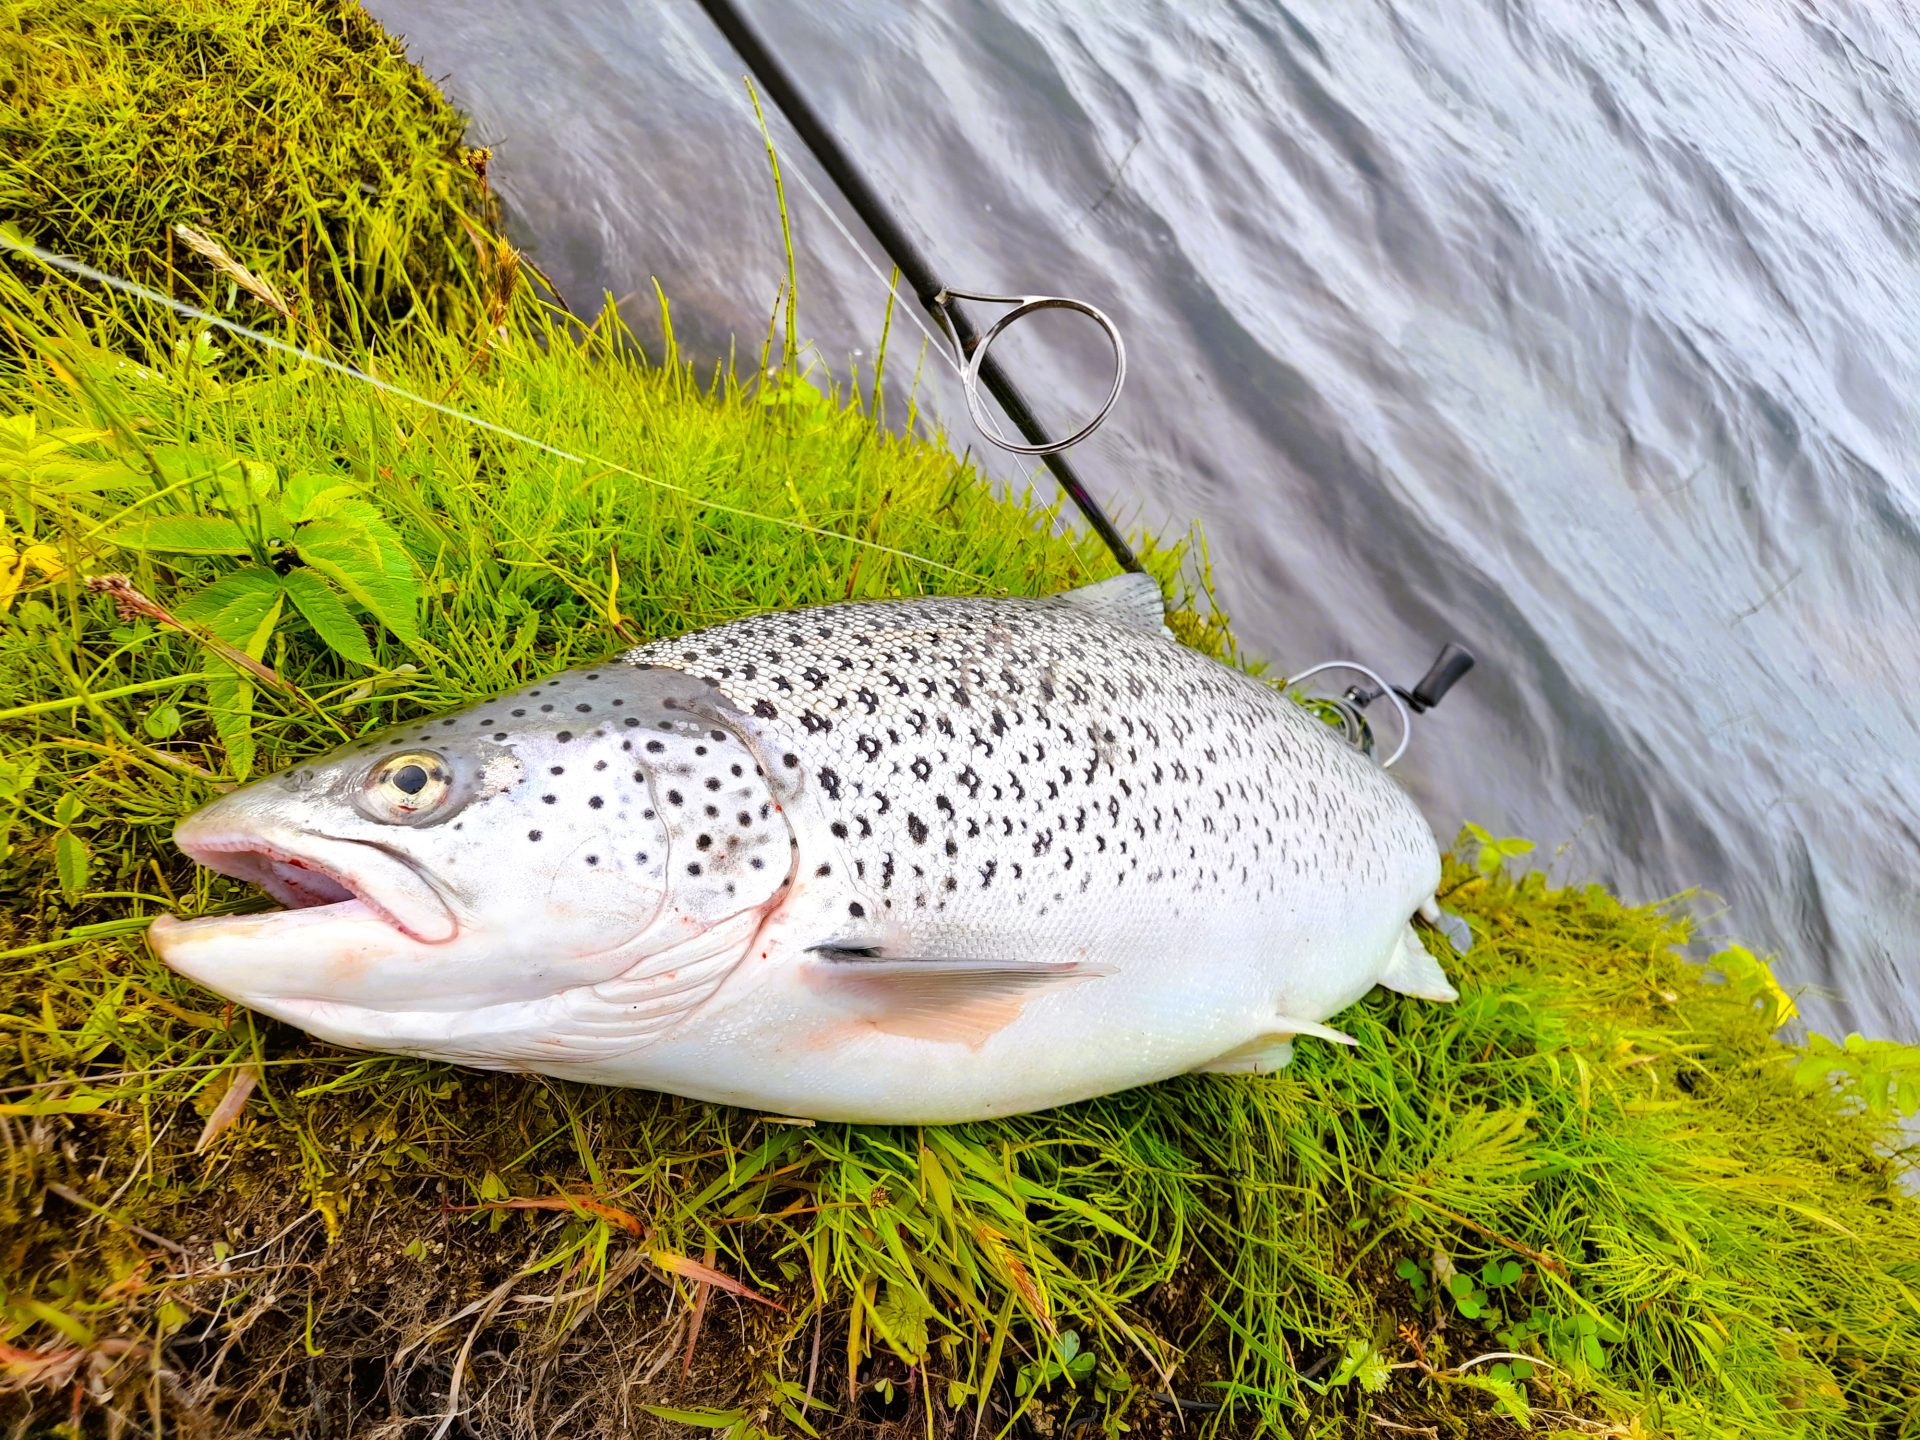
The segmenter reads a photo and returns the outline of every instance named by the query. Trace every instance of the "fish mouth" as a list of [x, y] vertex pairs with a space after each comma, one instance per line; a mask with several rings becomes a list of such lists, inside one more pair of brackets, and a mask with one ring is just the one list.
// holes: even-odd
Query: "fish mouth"
[[177, 829], [174, 842], [197, 864], [256, 886], [285, 907], [277, 912], [184, 920], [163, 916], [154, 925], [155, 942], [180, 938], [181, 932], [243, 927], [262, 938], [274, 928], [301, 929], [330, 920], [378, 920], [411, 940], [430, 945], [446, 943], [458, 935], [458, 922], [451, 907], [430, 882], [408, 861], [377, 845], [278, 828], [259, 831], [219, 831], [192, 816]]

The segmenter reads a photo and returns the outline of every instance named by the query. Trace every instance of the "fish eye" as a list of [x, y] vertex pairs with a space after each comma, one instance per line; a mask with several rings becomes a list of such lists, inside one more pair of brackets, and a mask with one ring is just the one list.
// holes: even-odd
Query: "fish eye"
[[446, 808], [453, 791], [452, 767], [445, 756], [435, 751], [413, 751], [387, 756], [367, 772], [359, 798], [359, 808], [371, 818], [384, 823], [419, 823], [439, 816]]

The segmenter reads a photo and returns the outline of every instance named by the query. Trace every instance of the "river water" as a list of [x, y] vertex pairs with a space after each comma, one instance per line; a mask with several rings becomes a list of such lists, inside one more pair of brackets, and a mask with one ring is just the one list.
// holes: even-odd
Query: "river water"
[[[1539, 840], [1558, 874], [1652, 899], [1696, 885], [1703, 931], [1778, 952], [1783, 977], [1827, 991], [1808, 1003], [1814, 1025], [1920, 1040], [1920, 257], [1920, 9], [1899, 0], [1626, 0], [1106, 4], [1101, 0], [748, 3], [749, 10], [957, 287], [1077, 295], [1112, 312], [1128, 338], [1133, 369], [1114, 419], [1075, 455], [1084, 477], [1126, 519], [1165, 529], [1205, 528], [1220, 596], [1246, 649], [1288, 672], [1334, 656], [1362, 657], [1405, 684], [1448, 638], [1476, 650], [1481, 666], [1419, 729], [1401, 773], [1443, 835], [1464, 818]], [[784, 269], [767, 165], [734, 59], [690, 0], [374, 0], [370, 7], [472, 116], [518, 235], [579, 310], [609, 291], [642, 334], [657, 333], [652, 277], [668, 292], [683, 346], [756, 356]], [[803, 334], [837, 370], [863, 361], [879, 335], [885, 290], [810, 201], [794, 193]], [[1060, 327], [1014, 343], [1004, 358], [1057, 419], [1102, 391], [1101, 349]], [[977, 443], [951, 377], [929, 358], [920, 397], [960, 444]], [[776, 118], [785, 164], [818, 173]]]

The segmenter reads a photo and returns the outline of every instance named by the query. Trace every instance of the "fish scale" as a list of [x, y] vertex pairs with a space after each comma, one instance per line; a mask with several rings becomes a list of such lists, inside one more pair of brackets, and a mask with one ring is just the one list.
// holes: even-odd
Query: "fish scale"
[[926, 599], [762, 615], [644, 646], [624, 657], [631, 663], [670, 666], [708, 679], [754, 720], [764, 745], [806, 800], [790, 817], [816, 873], [842, 877], [849, 945], [891, 920], [927, 956], [976, 954], [984, 938], [1004, 934], [1024, 959], [1084, 953], [1091, 939], [1149, 940], [1199, 906], [1275, 904], [1282, 888], [1337, 879], [1343, 887], [1387, 887], [1393, 868], [1432, 854], [1431, 834], [1403, 790], [1304, 711], [1269, 687], [1145, 628], [1114, 621], [1101, 607], [1015, 599]]

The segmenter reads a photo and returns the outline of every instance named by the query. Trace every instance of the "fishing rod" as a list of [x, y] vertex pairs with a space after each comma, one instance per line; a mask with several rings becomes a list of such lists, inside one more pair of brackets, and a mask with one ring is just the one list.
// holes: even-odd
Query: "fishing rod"
[[[1143, 568], [1130, 546], [1061, 452], [1094, 432], [1116, 402], [1125, 376], [1125, 353], [1117, 328], [1103, 312], [1085, 302], [1054, 296], [1001, 296], [961, 290], [945, 283], [759, 32], [730, 0], [698, 0], [703, 10], [745, 63], [762, 90], [773, 100], [933, 319], [952, 336], [972, 417], [991, 441], [1012, 453], [1038, 456], [1124, 570], [1139, 572]], [[1093, 418], [1066, 438], [1050, 437], [1020, 390], [990, 353], [991, 344], [1020, 318], [1046, 309], [1061, 309], [1087, 316], [1101, 326], [1114, 351], [1115, 373], [1108, 397]], [[978, 401], [977, 386], [984, 386], [1025, 441], [1011, 442], [988, 417]], [[1014, 306], [983, 333], [970, 320], [962, 300]]]
[[[955, 289], [941, 278], [762, 35], [731, 0], [697, 1], [790, 123], [848, 203], [914, 291], [921, 305], [952, 337], [970, 412], [987, 438], [1010, 452], [1039, 456], [1123, 569], [1142, 571], [1137, 557], [1061, 452], [1091, 434], [1102, 423], [1118, 398], [1125, 373], [1125, 355], [1119, 332], [1105, 313], [1084, 302], [1061, 297], [989, 295]], [[1018, 319], [1042, 309], [1064, 309], [1089, 316], [1102, 327], [1114, 350], [1115, 372], [1110, 394], [1091, 420], [1065, 439], [1050, 439], [1017, 386], [989, 353], [993, 341]], [[1413, 687], [1393, 686], [1367, 665], [1345, 660], [1323, 662], [1288, 678], [1288, 688], [1326, 672], [1343, 671], [1363, 677], [1338, 696], [1320, 696], [1353, 746], [1372, 755], [1376, 741], [1365, 709], [1377, 699], [1388, 699], [1400, 723], [1398, 742], [1381, 764], [1389, 768], [1404, 754], [1411, 739], [1412, 717], [1429, 711], [1477, 662], [1466, 648], [1450, 640]], [[983, 384], [1027, 442], [1010, 441], [982, 410], [976, 391]], [[969, 320], [962, 299], [1013, 306], [983, 334]]]

